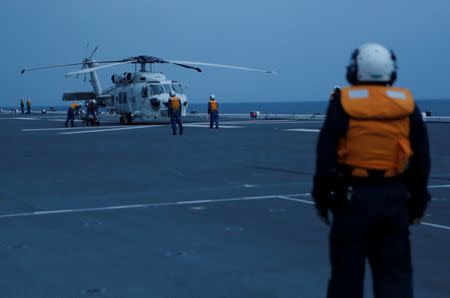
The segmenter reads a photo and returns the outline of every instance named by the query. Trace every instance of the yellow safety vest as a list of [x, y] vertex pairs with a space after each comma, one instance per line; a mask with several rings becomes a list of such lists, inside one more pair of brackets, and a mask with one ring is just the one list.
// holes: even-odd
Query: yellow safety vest
[[211, 100], [209, 104], [210, 104], [210, 109], [212, 112], [216, 112], [218, 109], [218, 104], [215, 100]]
[[350, 118], [348, 130], [346, 136], [340, 139], [337, 152], [338, 163], [350, 166], [353, 170], [352, 175], [362, 177], [368, 176], [368, 170], [381, 170], [385, 171], [384, 177], [393, 177], [404, 171], [409, 159], [413, 154], [409, 139], [409, 117], [415, 108], [415, 104], [411, 93], [408, 89], [379, 86], [354, 86], [341, 89], [341, 101], [343, 109]]
[[176, 97], [170, 97], [169, 102], [170, 102], [170, 106], [172, 110], [179, 110], [181, 107], [181, 101]]

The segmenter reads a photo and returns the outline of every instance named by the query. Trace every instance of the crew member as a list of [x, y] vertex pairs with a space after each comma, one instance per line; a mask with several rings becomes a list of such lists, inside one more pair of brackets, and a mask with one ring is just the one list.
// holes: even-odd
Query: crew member
[[91, 99], [93, 100], [88, 101], [87, 106], [87, 115], [88, 117], [91, 116], [93, 117], [95, 123], [97, 121], [97, 117], [98, 113], [97, 103], [95, 99]]
[[26, 103], [27, 109], [27, 114], [30, 114], [31, 112], [31, 100], [32, 99], [28, 98]]
[[68, 108], [67, 112], [67, 116], [65, 124], [65, 127], [69, 127], [68, 126], [70, 120], [71, 126], [72, 127], [76, 126], [74, 124], [75, 115], [77, 115], [80, 107], [77, 102], [73, 102]]
[[218, 104], [214, 95], [210, 95], [210, 97], [208, 105], [208, 112], [210, 121], [210, 125], [209, 128], [213, 128], [213, 126], [214, 124], [216, 129], [219, 128], [219, 109]]
[[177, 125], [178, 123], [179, 130], [179, 134], [182, 135], [183, 133], [183, 126], [181, 120], [181, 100], [177, 97], [176, 96], [176, 92], [172, 91], [170, 93], [170, 97], [168, 103], [168, 114], [170, 118], [173, 132], [173, 135], [176, 135], [177, 129]]
[[21, 114], [24, 114], [24, 109], [25, 105], [24, 100], [22, 97], [20, 101]]
[[318, 140], [316, 166], [312, 193], [319, 216], [329, 224], [328, 210], [332, 210], [333, 218], [330, 233], [331, 276], [328, 286], [328, 297], [363, 298], [364, 266], [367, 258], [372, 270], [374, 297], [413, 297], [411, 253], [409, 235], [409, 225], [421, 221], [430, 198], [427, 188], [430, 164], [428, 136], [420, 111], [408, 89], [391, 87], [396, 79], [396, 59], [393, 52], [378, 44], [371, 43], [363, 45], [353, 52], [350, 64], [347, 68], [347, 79], [351, 85], [336, 92], [329, 103], [327, 114]]

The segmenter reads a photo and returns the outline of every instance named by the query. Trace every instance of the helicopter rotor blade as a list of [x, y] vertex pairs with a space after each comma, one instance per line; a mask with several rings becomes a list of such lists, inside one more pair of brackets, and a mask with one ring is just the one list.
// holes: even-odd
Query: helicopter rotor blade
[[[129, 60], [131, 61], [126, 61], [116, 62], [104, 65], [88, 68], [86, 68], [86, 69], [73, 72], [66, 73], [65, 76], [66, 78], [71, 76], [75, 76], [80, 74], [84, 74], [96, 71], [102, 69], [120, 65], [133, 63], [136, 61], [134, 60]], [[97, 63], [99, 62], [94, 62]]]
[[94, 49], [89, 57], [89, 59], [93, 59], [92, 58], [98, 49], [99, 47], [99, 45], [97, 45]]
[[[82, 68], [80, 69], [83, 70], [86, 68], [86, 64], [83, 64]], [[79, 73], [77, 76], [76, 74], [76, 79], [80, 78], [79, 77]]]
[[174, 64], [182, 64], [201, 65], [215, 67], [225, 68], [243, 70], [249, 71], [253, 71], [277, 75], [279, 74], [273, 71], [250, 68], [238, 66], [225, 65], [221, 64], [206, 63], [202, 62], [184, 61], [171, 61], [167, 61]]
[[197, 67], [191, 66], [185, 64], [172, 62], [170, 61], [166, 61], [169, 63], [182, 67], [190, 69], [193, 69], [197, 71], [198, 72], [202, 72], [202, 70], [201, 69]]
[[21, 70], [21, 74], [25, 73], [26, 72], [32, 71], [45, 69], [58, 68], [72, 66], [80, 65], [84, 65], [84, 63], [82, 62], [80, 63], [74, 63], [66, 64], [56, 65], [41, 67], [35, 68], [23, 69]]

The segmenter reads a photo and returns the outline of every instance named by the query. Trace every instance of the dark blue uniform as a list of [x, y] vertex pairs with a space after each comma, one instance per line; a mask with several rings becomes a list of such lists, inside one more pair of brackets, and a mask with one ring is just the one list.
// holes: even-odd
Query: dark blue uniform
[[168, 105], [168, 114], [170, 118], [173, 132], [173, 135], [176, 135], [177, 129], [177, 125], [178, 123], [179, 130], [179, 134], [182, 135], [183, 133], [183, 126], [181, 120], [181, 103], [180, 99], [175, 97], [171, 97], [169, 100]]
[[217, 100], [210, 100], [210, 102], [208, 104], [208, 111], [210, 123], [210, 128], [214, 128], [212, 127], [215, 126], [215, 128], [219, 128], [219, 114], [218, 103], [215, 101]]
[[77, 113], [78, 115], [79, 107], [80, 106], [73, 104], [71, 104], [68, 108], [67, 113], [67, 117], [65, 123], [65, 127], [68, 127], [69, 122], [71, 123], [71, 127], [74, 127], [74, 120]]
[[368, 259], [372, 272], [375, 297], [413, 298], [411, 257], [409, 235], [409, 226], [413, 220], [422, 217], [430, 198], [427, 189], [428, 178], [430, 169], [429, 146], [426, 128], [417, 105], [409, 118], [410, 144], [414, 153], [405, 172], [401, 176], [386, 178], [379, 171], [369, 171], [369, 177], [361, 178], [352, 177], [349, 169], [337, 162], [337, 151], [339, 139], [346, 135], [349, 125], [349, 117], [342, 107], [339, 92], [336, 92], [329, 104], [325, 121], [321, 130], [317, 146], [316, 170], [312, 192], [319, 214], [327, 220], [328, 209], [332, 211], [333, 219], [329, 237], [330, 243], [331, 278], [329, 282], [327, 297], [363, 298], [363, 285], [366, 259]]

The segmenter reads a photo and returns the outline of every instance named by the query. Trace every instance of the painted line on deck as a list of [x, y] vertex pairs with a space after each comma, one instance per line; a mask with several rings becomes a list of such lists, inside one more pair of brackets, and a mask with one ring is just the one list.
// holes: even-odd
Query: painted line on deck
[[[287, 196], [278, 196], [278, 198], [285, 200], [295, 201], [297, 202], [309, 204], [314, 205], [315, 203], [313, 201], [300, 199], [292, 198], [291, 198]], [[307, 194], [303, 194], [303, 196], [310, 196], [310, 193], [305, 193]]]
[[[285, 200], [293, 201], [306, 204], [313, 205], [315, 204], [314, 201], [309, 200], [297, 199], [289, 197], [294, 195], [284, 195], [282, 196], [278, 196], [277, 198]], [[450, 226], [435, 224], [427, 222], [420, 222], [421, 225], [423, 225], [440, 229], [449, 230], [450, 230]], [[304, 196], [309, 196], [312, 194], [308, 193], [306, 194], [301, 194]]]
[[[209, 124], [183, 124], [183, 126], [187, 127], [202, 128], [209, 128]], [[245, 128], [242, 126], [224, 125], [219, 125], [219, 128], [227, 128], [225, 129], [232, 128]]]
[[32, 118], [22, 117], [14, 117], [10, 118], [0, 118], [0, 120], [32, 120], [32, 121], [36, 120], [40, 120], [40, 118], [36, 118], [30, 117]]
[[286, 120], [267, 120], [261, 119], [263, 120], [237, 120], [225, 121], [224, 119], [223, 123], [232, 124], [318, 124], [324, 122], [315, 120], [307, 121]]
[[450, 188], [450, 184], [445, 184], [447, 185], [436, 185], [428, 186], [429, 189], [446, 188]]
[[[99, 122], [102, 123], [116, 123], [116, 124], [120, 121], [107, 120], [103, 120], [99, 119]], [[64, 122], [67, 120], [65, 119], [47, 119], [47, 121], [52, 122]], [[80, 123], [83, 121], [81, 120], [75, 120], [75, 123]]]
[[422, 225], [438, 228], [448, 230], [450, 230], [450, 226], [449, 226], [434, 224], [426, 222], [420, 222], [421, 226]]
[[[56, 128], [42, 128], [26, 129], [22, 129], [23, 132], [46, 131], [50, 131], [69, 130], [90, 129], [98, 129], [98, 127], [94, 127], [90, 126], [91, 127], [85, 126], [75, 126], [77, 127], [73, 127], [61, 128], [62, 127]], [[123, 125], [119, 126], [118, 125], [116, 126], [108, 126], [104, 128], [124, 128], [124, 126]]]
[[66, 132], [58, 133], [62, 135], [82, 134], [91, 133], [104, 132], [115, 131], [132, 130], [137, 129], [150, 128], [162, 126], [163, 125], [154, 125], [150, 126], [140, 126], [126, 127], [107, 129], [102, 129], [90, 130], [78, 131]]
[[0, 219], [5, 218], [26, 217], [37, 216], [73, 213], [93, 212], [98, 211], [116, 210], [127, 209], [148, 208], [153, 207], [176, 206], [189, 205], [211, 203], [231, 202], [238, 201], [246, 201], [255, 200], [272, 199], [279, 198], [280, 196], [284, 197], [295, 196], [301, 196], [306, 194], [288, 194], [284, 195], [278, 195], [256, 196], [240, 197], [236, 198], [220, 199], [197, 200], [185, 201], [158, 203], [138, 204], [126, 205], [120, 205], [100, 207], [73, 209], [49, 210], [45, 210], [30, 212], [7, 214], [0, 215]]
[[284, 129], [284, 131], [288, 131], [301, 132], [313, 132], [315, 133], [320, 132], [320, 129], [313, 129], [299, 128], [295, 128], [293, 129]]

